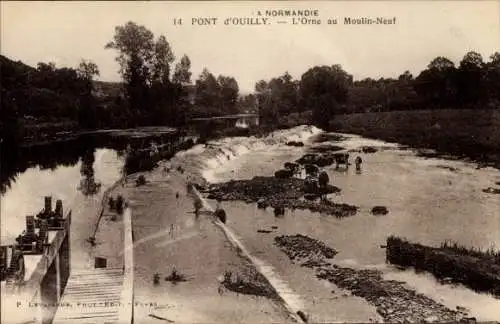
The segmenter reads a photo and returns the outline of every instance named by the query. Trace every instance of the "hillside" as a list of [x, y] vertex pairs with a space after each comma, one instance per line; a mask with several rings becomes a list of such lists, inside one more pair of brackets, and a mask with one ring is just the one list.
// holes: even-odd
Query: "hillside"
[[[123, 97], [123, 88], [120, 83], [95, 81], [93, 85], [92, 96], [88, 96], [88, 83], [77, 76], [77, 71], [72, 68], [57, 68], [54, 64], [38, 63], [36, 68], [0, 55], [0, 87], [2, 99], [2, 107], [0, 125], [0, 135], [4, 139], [16, 142], [22, 139], [31, 141], [44, 140], [61, 131], [72, 131], [82, 126], [81, 121], [85, 119], [95, 121], [97, 126], [111, 125], [115, 115], [120, 115], [116, 106], [122, 105], [120, 101]], [[92, 110], [82, 110], [83, 105], [89, 105], [89, 99]]]

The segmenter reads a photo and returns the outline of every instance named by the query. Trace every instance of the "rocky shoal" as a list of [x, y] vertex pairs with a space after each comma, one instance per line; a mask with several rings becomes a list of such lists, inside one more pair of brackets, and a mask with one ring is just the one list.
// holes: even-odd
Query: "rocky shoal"
[[[255, 177], [248, 180], [234, 180], [224, 183], [210, 185], [206, 191], [207, 198], [221, 201], [240, 200], [249, 203], [256, 202], [263, 208], [270, 206], [274, 208], [308, 209], [314, 212], [318, 212], [341, 217], [356, 215], [358, 207], [346, 204], [337, 204], [328, 199], [320, 200], [307, 200], [302, 198], [308, 194], [306, 182], [304, 179], [296, 178], [286, 178], [282, 179], [274, 177]], [[341, 192], [339, 188], [328, 184], [325, 191], [328, 194]]]
[[402, 281], [384, 280], [380, 271], [369, 269], [362, 270], [343, 267], [331, 264], [328, 260], [334, 257], [338, 253], [320, 241], [301, 235], [275, 237], [275, 244], [293, 261], [299, 261], [302, 266], [315, 270], [317, 278], [329, 281], [339, 287], [350, 291], [353, 295], [363, 298], [376, 307], [377, 311], [387, 322], [398, 323], [418, 322], [422, 323], [463, 322], [474, 322], [474, 319], [468, 318], [465, 308], [459, 307], [454, 311], [426, 296], [406, 287]]

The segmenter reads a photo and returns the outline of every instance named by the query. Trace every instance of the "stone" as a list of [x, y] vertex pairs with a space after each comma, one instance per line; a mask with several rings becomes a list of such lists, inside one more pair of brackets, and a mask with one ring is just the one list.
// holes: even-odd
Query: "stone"
[[388, 210], [385, 206], [374, 206], [371, 211], [373, 215], [384, 215], [388, 214], [389, 211]]
[[286, 169], [281, 169], [275, 172], [275, 177], [280, 179], [291, 178], [293, 175], [293, 171]]

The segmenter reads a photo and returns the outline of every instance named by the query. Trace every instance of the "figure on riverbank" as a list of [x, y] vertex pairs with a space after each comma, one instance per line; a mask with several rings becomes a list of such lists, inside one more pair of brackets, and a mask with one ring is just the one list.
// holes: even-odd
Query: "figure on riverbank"
[[201, 209], [203, 206], [202, 202], [200, 201], [202, 200], [197, 199], [196, 198], [194, 202], [195, 214], [196, 218], [200, 217], [199, 216], [199, 213]]
[[362, 160], [360, 156], [357, 156], [355, 160], [356, 170], [358, 172], [362, 171], [361, 170], [361, 168]]

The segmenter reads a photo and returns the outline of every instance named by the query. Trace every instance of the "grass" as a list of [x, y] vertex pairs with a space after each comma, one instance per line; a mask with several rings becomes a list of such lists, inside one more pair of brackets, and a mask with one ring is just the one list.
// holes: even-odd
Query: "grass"
[[253, 269], [247, 268], [244, 272], [240, 273], [234, 273], [230, 271], [225, 271], [223, 275], [223, 279], [221, 283], [225, 288], [236, 293], [272, 298], [276, 298], [276, 294], [274, 290], [270, 288], [269, 284], [263, 275]]
[[445, 109], [444, 109], [442, 110], [425, 110], [351, 114], [347, 115], [337, 115], [331, 122], [331, 131], [359, 134], [364, 136], [407, 145], [417, 148], [433, 149], [442, 154], [448, 154], [462, 158], [466, 157], [478, 162], [500, 167], [500, 110]]
[[172, 283], [173, 284], [178, 284], [176, 283], [187, 281], [187, 279], [185, 275], [177, 271], [175, 267], [174, 267], [171, 272], [166, 278], [165, 276], [165, 281], [168, 281]]
[[499, 259], [500, 251], [496, 251], [491, 248], [485, 251], [478, 249], [466, 247], [453, 242], [447, 241], [443, 242], [440, 247], [430, 247], [415, 243], [411, 243], [405, 239], [393, 236], [387, 237], [386, 260], [391, 263], [406, 267], [412, 267], [417, 271], [426, 271], [431, 273], [439, 280], [450, 278], [451, 282], [463, 284], [478, 292], [488, 292], [496, 296], [500, 297], [500, 264]]
[[483, 250], [479, 248], [469, 247], [447, 240], [440, 245], [441, 249], [450, 251], [459, 255], [475, 257], [476, 258], [488, 259], [495, 263], [500, 265], [500, 250], [496, 250], [495, 248], [491, 247], [488, 249], [483, 251]]

